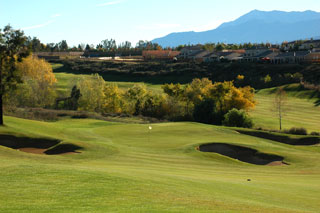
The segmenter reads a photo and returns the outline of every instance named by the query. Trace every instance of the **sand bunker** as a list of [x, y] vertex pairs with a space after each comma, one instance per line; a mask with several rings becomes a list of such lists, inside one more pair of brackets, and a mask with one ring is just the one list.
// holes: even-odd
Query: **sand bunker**
[[268, 165], [272, 166], [281, 165], [289, 165], [283, 162], [284, 158], [280, 156], [262, 153], [258, 152], [257, 150], [245, 147], [228, 144], [220, 143], [211, 143], [213, 144], [208, 144], [202, 145], [199, 147], [199, 151], [206, 152], [211, 152], [216, 153], [236, 159], [245, 162], [252, 164], [259, 165]]
[[65, 154], [80, 153], [76, 151], [81, 149], [81, 147], [71, 144], [59, 144], [62, 142], [58, 140], [43, 139], [22, 137], [18, 137], [10, 135], [0, 135], [0, 145], [3, 146], [21, 151], [23, 152], [35, 154], [39, 154], [56, 155]]

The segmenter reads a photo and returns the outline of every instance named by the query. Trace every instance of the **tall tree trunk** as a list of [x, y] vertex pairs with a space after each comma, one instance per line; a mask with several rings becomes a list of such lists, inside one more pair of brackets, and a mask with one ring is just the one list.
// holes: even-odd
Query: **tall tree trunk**
[[282, 129], [282, 114], [281, 103], [279, 106], [279, 118], [280, 128], [280, 132]]
[[280, 120], [279, 118], [280, 124], [280, 132], [282, 129], [282, 117], [280, 115]]

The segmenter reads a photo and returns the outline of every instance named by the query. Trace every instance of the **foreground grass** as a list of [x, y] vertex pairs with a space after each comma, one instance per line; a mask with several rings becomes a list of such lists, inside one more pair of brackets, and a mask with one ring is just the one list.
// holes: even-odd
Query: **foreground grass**
[[[239, 134], [231, 129], [192, 123], [170, 123], [154, 124], [152, 131], [148, 133], [148, 125], [115, 123], [95, 120], [73, 120], [69, 119], [50, 123], [5, 117], [7, 127], [0, 127], [0, 134], [26, 135], [32, 137], [47, 137], [59, 139], [65, 142], [75, 144], [84, 148], [81, 154], [54, 156], [38, 155], [25, 153], [3, 147], [0, 147], [1, 174], [0, 179], [0, 212], [105, 212], [297, 212], [318, 212], [320, 205], [320, 165], [319, 161], [320, 153], [319, 146], [297, 147]], [[210, 142], [225, 142], [250, 147], [263, 152], [281, 155], [290, 166], [257, 166], [237, 161], [217, 154], [201, 153], [195, 149], [198, 145]]]

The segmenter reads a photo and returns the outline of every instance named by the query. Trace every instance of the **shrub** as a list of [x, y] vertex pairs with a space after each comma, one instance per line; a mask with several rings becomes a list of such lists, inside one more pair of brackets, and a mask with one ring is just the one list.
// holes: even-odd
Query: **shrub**
[[294, 127], [289, 130], [285, 130], [284, 132], [289, 134], [300, 135], [307, 135], [307, 130], [304, 128], [300, 128]]
[[201, 123], [212, 124], [220, 125], [223, 119], [222, 120], [223, 116], [222, 117], [221, 113], [217, 112], [216, 107], [215, 101], [211, 99], [207, 99], [203, 101], [195, 106], [193, 114], [194, 120]]
[[320, 132], [311, 132], [311, 135], [316, 136], [320, 136]]
[[251, 118], [249, 117], [245, 111], [236, 109], [232, 109], [224, 116], [225, 118], [223, 122], [223, 125], [227, 126], [236, 127], [240, 127], [249, 128], [253, 127], [253, 122]]

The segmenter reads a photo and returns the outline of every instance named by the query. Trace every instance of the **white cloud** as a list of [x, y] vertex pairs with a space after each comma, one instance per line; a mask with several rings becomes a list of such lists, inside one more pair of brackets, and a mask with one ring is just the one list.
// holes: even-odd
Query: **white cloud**
[[48, 21], [45, 23], [31, 26], [22, 28], [22, 30], [28, 30], [42, 28], [47, 26], [55, 22], [53, 21], [55, 20], [52, 20]]
[[159, 23], [154, 23], [156, 24], [148, 25], [141, 25], [135, 26], [136, 29], [143, 30], [157, 30], [170, 29], [182, 27], [181, 26], [180, 24], [176, 24], [170, 23], [171, 24]]
[[50, 17], [52, 18], [56, 18], [61, 16], [61, 14], [55, 14]]
[[100, 7], [101, 7], [114, 5], [119, 4], [123, 2], [124, 1], [121, 0], [117, 1], [113, 1], [100, 4], [96, 5]]

